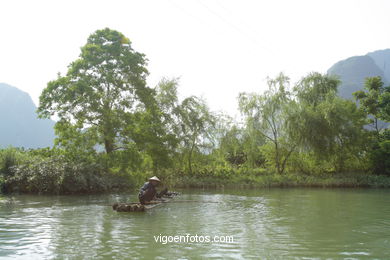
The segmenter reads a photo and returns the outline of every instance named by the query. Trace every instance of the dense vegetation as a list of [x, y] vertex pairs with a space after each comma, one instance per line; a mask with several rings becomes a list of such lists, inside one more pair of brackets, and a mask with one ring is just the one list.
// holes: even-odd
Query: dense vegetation
[[151, 175], [159, 175], [167, 185], [212, 186], [226, 185], [263, 186], [288, 186], [292, 185], [315, 186], [390, 186], [390, 153], [390, 130], [378, 128], [378, 120], [390, 122], [390, 87], [385, 87], [380, 77], [367, 78], [364, 91], [354, 93], [357, 103], [337, 96], [339, 80], [333, 76], [311, 73], [292, 86], [288, 77], [282, 74], [268, 81], [268, 89], [263, 93], [241, 93], [238, 100], [243, 122], [236, 122], [227, 115], [212, 113], [203, 99], [193, 96], [180, 100], [177, 95], [179, 83], [177, 79], [162, 79], [154, 89], [146, 85], [147, 61], [144, 55], [133, 50], [130, 41], [121, 33], [108, 29], [95, 31], [89, 38], [86, 45], [82, 47], [80, 57], [69, 65], [67, 73], [50, 82], [41, 94], [38, 115], [43, 118], [57, 117], [55, 146], [50, 149], [27, 150], [11, 148], [0, 151], [0, 182], [4, 191], [55, 193], [93, 192], [134, 187]]

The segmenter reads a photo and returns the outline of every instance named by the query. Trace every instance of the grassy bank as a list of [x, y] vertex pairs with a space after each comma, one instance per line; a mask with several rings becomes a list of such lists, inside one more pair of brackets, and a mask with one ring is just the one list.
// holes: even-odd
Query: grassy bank
[[[218, 189], [222, 188], [243, 189], [277, 188], [298, 187], [329, 188], [390, 188], [390, 177], [381, 175], [359, 174], [338, 174], [326, 176], [316, 176], [293, 174], [280, 175], [276, 174], [266, 174], [258, 176], [248, 175], [237, 175], [229, 177], [207, 176], [172, 175], [168, 178], [162, 176], [163, 185], [167, 187], [171, 190], [182, 188], [197, 188]], [[6, 182], [8, 188], [7, 192], [11, 192], [37, 194], [90, 194], [106, 192], [121, 192], [138, 190], [151, 174], [145, 173], [140, 173], [135, 179], [134, 176], [118, 175], [111, 173], [106, 173], [96, 176], [90, 175], [89, 170], [78, 177], [71, 178], [67, 177], [60, 182], [60, 177], [52, 175], [53, 177], [37, 175], [30, 179], [24, 178]], [[45, 182], [43, 178], [48, 178]], [[38, 183], [44, 183], [40, 186]]]
[[351, 188], [365, 187], [370, 188], [390, 188], [390, 177], [381, 175], [359, 174], [341, 174], [317, 176], [290, 174], [281, 175], [275, 174], [264, 174], [266, 175], [256, 176], [245, 175], [239, 176], [234, 176], [227, 178], [222, 178], [210, 176], [203, 177], [195, 176], [185, 176], [179, 177], [173, 185], [174, 187], [181, 188], [220, 188], [224, 187], [229, 188], [259, 188], [282, 187], [307, 187], [330, 188], [340, 187]]
[[98, 159], [72, 159], [55, 150], [32, 150], [28, 151], [12, 148], [0, 150], [0, 192], [42, 194], [86, 194], [106, 192], [128, 191], [138, 189], [151, 175], [156, 175], [163, 181], [164, 185], [171, 189], [180, 188], [257, 188], [282, 187], [357, 187], [390, 188], [390, 176], [378, 175], [366, 173], [321, 173], [315, 172], [308, 174], [287, 172], [283, 174], [274, 173], [271, 169], [243, 167], [214, 167], [210, 166], [199, 168], [190, 175], [186, 170], [169, 169], [154, 171], [150, 169], [136, 169], [121, 167], [114, 163], [110, 164], [104, 157]]

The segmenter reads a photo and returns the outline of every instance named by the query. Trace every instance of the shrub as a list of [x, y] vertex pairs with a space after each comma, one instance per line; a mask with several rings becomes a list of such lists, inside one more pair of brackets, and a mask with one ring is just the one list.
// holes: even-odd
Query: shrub
[[369, 156], [372, 170], [375, 174], [380, 175], [386, 175], [390, 176], [390, 129], [385, 129], [380, 135], [378, 140], [376, 140], [372, 141], [371, 148], [369, 151]]
[[1, 175], [0, 177], [0, 193], [2, 193], [4, 188], [4, 179]]
[[118, 186], [128, 185], [128, 182], [124, 176], [113, 176], [105, 171], [105, 169], [102, 165], [97, 163], [77, 162], [68, 161], [64, 156], [53, 156], [55, 157], [31, 160], [23, 164], [12, 167], [13, 176], [7, 179], [7, 183], [8, 190], [30, 193], [44, 193], [53, 194], [76, 193], [85, 193], [105, 191]]
[[12, 167], [18, 164], [22, 159], [23, 155], [20, 150], [19, 150], [15, 148], [6, 148], [8, 149], [0, 150], [0, 173], [3, 177], [7, 178], [5, 177], [12, 175]]

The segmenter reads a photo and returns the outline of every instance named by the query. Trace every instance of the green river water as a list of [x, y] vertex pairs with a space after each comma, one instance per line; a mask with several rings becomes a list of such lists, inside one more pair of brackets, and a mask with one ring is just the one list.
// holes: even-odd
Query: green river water
[[[0, 259], [390, 259], [390, 190], [360, 189], [261, 189], [259, 190], [221, 190], [217, 191], [185, 190], [175, 200], [193, 200], [206, 202], [167, 203], [145, 212], [123, 213], [114, 212], [110, 206], [115, 202], [136, 201], [136, 194], [113, 194], [78, 196], [44, 196], [20, 195], [0, 197]], [[206, 241], [207, 238], [234, 241]], [[175, 236], [180, 236], [181, 241], [172, 241]], [[205, 201], [217, 201], [220, 203], [209, 203]]]

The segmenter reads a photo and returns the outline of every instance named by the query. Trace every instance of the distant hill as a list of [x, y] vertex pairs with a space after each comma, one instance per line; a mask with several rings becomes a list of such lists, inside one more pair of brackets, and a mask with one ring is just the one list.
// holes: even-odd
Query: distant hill
[[381, 50], [373, 52], [367, 54], [367, 56], [371, 57], [375, 62], [379, 69], [381, 69], [384, 74], [385, 80], [385, 82], [390, 82], [390, 49], [385, 49], [387, 50]]
[[[339, 88], [339, 95], [344, 98], [348, 99], [352, 99], [352, 93], [359, 90], [363, 89], [365, 78], [369, 77], [378, 76], [382, 77], [382, 79], [386, 84], [389, 82], [390, 76], [390, 49], [386, 50], [373, 52], [363, 56], [359, 56], [351, 57], [347, 59], [340, 61], [335, 64], [329, 69], [327, 73], [331, 75], [337, 75], [342, 82]], [[386, 68], [386, 63], [389, 64], [389, 69]]]
[[0, 83], [0, 147], [4, 148], [9, 146], [29, 148], [39, 148], [52, 146], [55, 136], [53, 127], [55, 123], [54, 121], [46, 119], [37, 119], [36, 108], [29, 94], [5, 83]]
[[[369, 53], [363, 56], [355, 56], [338, 62], [331, 67], [327, 73], [330, 75], [337, 75], [341, 81], [341, 84], [339, 88], [339, 95], [344, 98], [349, 99], [353, 99], [352, 93], [359, 90], [363, 90], [365, 78], [376, 76], [380, 76], [384, 82], [385, 86], [390, 84], [390, 49], [380, 50]], [[380, 128], [389, 127], [389, 124], [379, 121]]]

